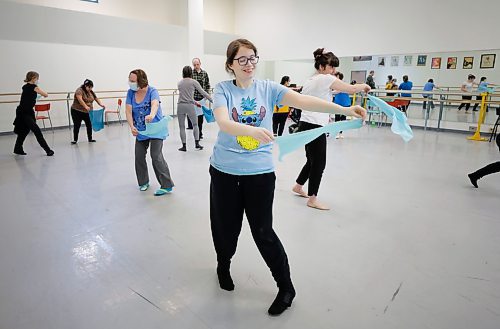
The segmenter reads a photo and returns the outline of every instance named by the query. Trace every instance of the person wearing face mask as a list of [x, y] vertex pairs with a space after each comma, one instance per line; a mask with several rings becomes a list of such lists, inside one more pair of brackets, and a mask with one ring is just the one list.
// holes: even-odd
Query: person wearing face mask
[[162, 153], [163, 139], [151, 138], [140, 134], [146, 129], [146, 123], [151, 123], [160, 121], [163, 117], [160, 104], [160, 98], [157, 89], [149, 85], [146, 73], [142, 69], [137, 69], [130, 72], [129, 77], [129, 89], [127, 93], [126, 104], [126, 116], [132, 135], [136, 137], [135, 148], [135, 170], [140, 191], [147, 191], [150, 185], [146, 157], [148, 148], [151, 148], [151, 156], [153, 168], [157, 179], [160, 184], [160, 188], [153, 194], [156, 196], [161, 196], [172, 192], [174, 184], [167, 164]]
[[14, 122], [14, 132], [17, 136], [14, 149], [14, 154], [21, 155], [26, 155], [23, 146], [25, 140], [30, 131], [33, 132], [39, 144], [45, 151], [48, 156], [53, 156], [54, 152], [49, 146], [44, 138], [40, 128], [36, 123], [34, 108], [38, 95], [45, 97], [49, 95], [38, 86], [39, 80], [39, 73], [31, 71], [26, 74], [25, 83], [26, 83], [22, 88], [20, 103], [16, 110], [16, 116]]
[[228, 73], [234, 76], [233, 80], [224, 81], [217, 84], [214, 90], [214, 115], [220, 130], [210, 160], [210, 218], [213, 241], [217, 258], [217, 275], [220, 288], [229, 291], [235, 290], [230, 271], [231, 260], [235, 253], [244, 213], [248, 221], [252, 236], [260, 253], [270, 270], [279, 290], [267, 312], [272, 316], [280, 315], [291, 305], [296, 293], [291, 278], [287, 254], [280, 240], [273, 229], [273, 206], [276, 177], [274, 171], [272, 144], [273, 139], [272, 124], [273, 109], [278, 104], [310, 111], [324, 112], [328, 121], [328, 113], [333, 112], [362, 118], [366, 118], [366, 110], [359, 106], [345, 108], [331, 102], [330, 93], [327, 100], [300, 94], [284, 86], [269, 80], [259, 80], [254, 78], [259, 57], [255, 45], [247, 39], [236, 39], [227, 46], [225, 68]]
[[[326, 101], [331, 101], [332, 91], [343, 92], [348, 94], [352, 94], [363, 91], [367, 93], [372, 89], [366, 84], [349, 84], [344, 82], [333, 75], [336, 69], [339, 65], [339, 60], [333, 53], [322, 48], [318, 48], [313, 54], [314, 55], [316, 74], [309, 78], [303, 86], [302, 94], [316, 97]], [[321, 210], [330, 210], [328, 206], [319, 202], [317, 197], [322, 177], [326, 164], [327, 139], [325, 133], [305, 146], [306, 156], [307, 160], [297, 178], [292, 191], [302, 197], [308, 198], [307, 206]], [[329, 113], [320, 113], [303, 110], [299, 124], [298, 132], [321, 127], [329, 123]], [[303, 189], [303, 185], [309, 180], [307, 194]]]
[[92, 124], [90, 118], [89, 111], [91, 111], [93, 107], [93, 101], [97, 102], [104, 110], [105, 107], [100, 100], [93, 91], [94, 84], [90, 79], [86, 79], [82, 85], [75, 91], [74, 95], [74, 99], [73, 103], [71, 107], [71, 115], [73, 122], [74, 126], [73, 133], [73, 140], [71, 144], [75, 144], [78, 142], [79, 132], [81, 126], [81, 122], [84, 121], [86, 127], [87, 133], [88, 142], [96, 142], [92, 137]]

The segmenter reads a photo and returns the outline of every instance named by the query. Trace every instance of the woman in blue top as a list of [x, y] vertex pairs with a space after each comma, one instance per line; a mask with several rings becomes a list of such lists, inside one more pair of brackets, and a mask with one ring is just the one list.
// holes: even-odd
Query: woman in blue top
[[[477, 88], [477, 92], [482, 93], [484, 93], [488, 91], [488, 87], [491, 86], [497, 86], [494, 84], [490, 83], [486, 81], [488, 79], [485, 77], [481, 77], [480, 79], [480, 83], [479, 83]], [[477, 105], [481, 103], [483, 95], [479, 95], [475, 97], [479, 102], [474, 104], [473, 111], [477, 111]]]
[[272, 119], [274, 107], [279, 104], [312, 111], [335, 112], [358, 117], [366, 117], [366, 111], [358, 106], [347, 108], [313, 97], [299, 94], [283, 86], [268, 80], [263, 81], [254, 79], [256, 65], [259, 59], [256, 48], [249, 40], [239, 39], [230, 43], [227, 50], [226, 70], [236, 78], [219, 83], [215, 88], [214, 97], [214, 114], [220, 130], [210, 161], [210, 214], [212, 235], [217, 256], [217, 271], [220, 287], [226, 290], [233, 290], [234, 286], [230, 273], [230, 261], [235, 252], [244, 214], [246, 214], [254, 241], [277, 283], [279, 291], [268, 311], [269, 315], [279, 315], [291, 305], [295, 292], [291, 279], [287, 255], [278, 237], [272, 227], [273, 216], [272, 211], [274, 197], [275, 179], [272, 151]]
[[159, 196], [166, 194], [172, 191], [174, 184], [171, 178], [168, 166], [163, 156], [162, 150], [163, 144], [163, 139], [150, 138], [141, 134], [146, 128], [146, 123], [155, 122], [160, 121], [163, 117], [160, 105], [160, 99], [158, 91], [153, 87], [148, 85], [148, 81], [146, 73], [142, 69], [137, 69], [130, 72], [129, 77], [129, 88], [126, 100], [126, 118], [131, 130], [132, 135], [136, 136], [135, 151], [135, 168], [140, 191], [146, 191], [149, 187], [149, 179], [146, 158], [147, 150], [151, 145], [151, 156], [154, 171], [161, 188], [157, 190], [154, 195]]

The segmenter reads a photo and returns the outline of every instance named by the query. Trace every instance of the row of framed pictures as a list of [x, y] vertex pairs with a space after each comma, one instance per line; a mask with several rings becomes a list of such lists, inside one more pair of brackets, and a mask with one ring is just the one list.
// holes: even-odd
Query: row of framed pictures
[[[481, 54], [480, 68], [483, 69], [494, 68], [496, 56], [496, 54]], [[467, 56], [463, 58], [463, 62], [462, 69], [472, 69], [474, 62], [474, 56], [467, 57]], [[448, 69], [456, 69], [458, 60], [458, 57], [447, 57], [446, 68]], [[440, 69], [441, 67], [442, 57], [432, 57], [431, 62], [431, 69]], [[427, 55], [417, 55], [417, 66], [427, 66]], [[403, 58], [403, 66], [411, 66], [413, 61], [413, 55], [404, 55]], [[399, 66], [400, 56], [390, 56], [390, 66]], [[373, 56], [357, 56], [353, 57], [353, 61], [371, 61]], [[378, 66], [382, 67], [386, 65], [386, 57], [378, 57]]]

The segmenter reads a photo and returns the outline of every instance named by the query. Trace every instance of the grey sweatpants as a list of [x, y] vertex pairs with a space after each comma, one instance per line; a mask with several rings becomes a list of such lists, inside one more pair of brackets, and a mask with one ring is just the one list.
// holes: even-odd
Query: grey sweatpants
[[135, 166], [136, 174], [139, 186], [149, 183], [149, 178], [146, 157], [147, 151], [150, 145], [151, 147], [151, 156], [153, 168], [157, 179], [161, 186], [161, 188], [170, 188], [174, 186], [174, 184], [170, 176], [168, 165], [163, 156], [162, 150], [163, 144], [163, 140], [159, 139], [147, 139], [149, 140], [140, 141], [136, 140], [135, 147]]
[[185, 127], [186, 117], [187, 115], [193, 126], [193, 132], [195, 141], [199, 141], [199, 134], [198, 119], [193, 104], [185, 103], [179, 103], [177, 107], [177, 113], [180, 132], [180, 137], [183, 144], [187, 143], [186, 142], [186, 131]]

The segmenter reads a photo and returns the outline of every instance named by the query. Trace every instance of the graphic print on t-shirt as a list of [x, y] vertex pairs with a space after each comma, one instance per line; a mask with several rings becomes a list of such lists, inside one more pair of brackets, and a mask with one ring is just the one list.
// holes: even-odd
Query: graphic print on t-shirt
[[145, 116], [149, 115], [151, 111], [151, 102], [144, 101], [141, 105], [136, 107], [137, 111], [137, 116], [134, 116], [134, 125], [137, 129], [137, 130], [141, 131], [146, 129]]
[[[260, 126], [266, 114], [266, 109], [262, 105], [260, 108], [260, 112], [258, 113], [255, 111], [257, 106], [255, 98], [251, 99], [248, 97], [242, 99], [241, 107], [243, 111], [239, 114], [236, 108], [233, 107], [232, 112], [232, 118], [233, 120], [242, 124], [258, 127]], [[243, 148], [247, 150], [254, 150], [258, 148], [260, 144], [259, 141], [250, 136], [237, 136], [237, 141], [239, 145]]]

